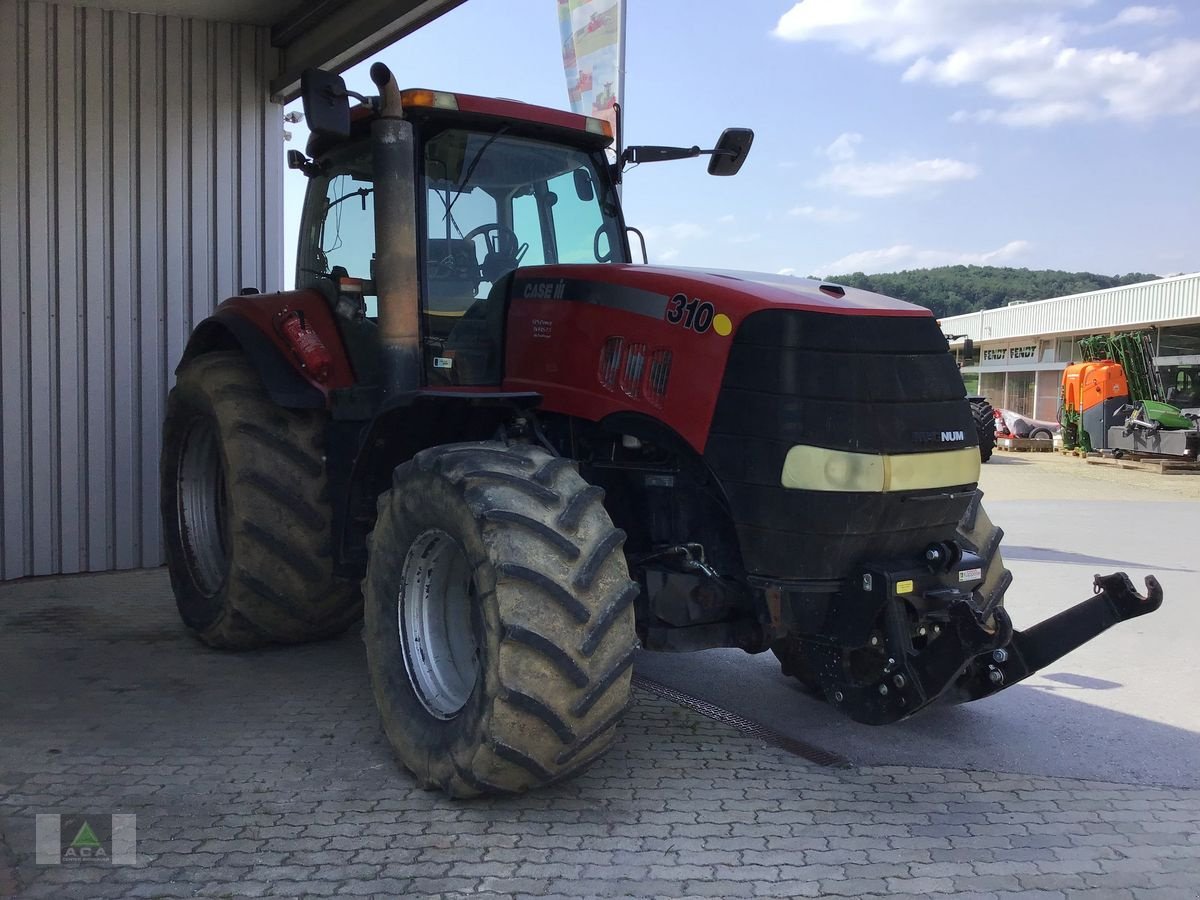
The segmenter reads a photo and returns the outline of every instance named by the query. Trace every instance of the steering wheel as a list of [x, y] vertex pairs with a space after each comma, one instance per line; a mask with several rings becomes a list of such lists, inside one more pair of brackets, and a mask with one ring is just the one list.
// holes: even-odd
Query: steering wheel
[[480, 267], [482, 276], [485, 281], [494, 282], [499, 277], [517, 266], [523, 258], [529, 247], [528, 243], [521, 244], [518, 235], [509, 228], [498, 223], [487, 223], [474, 228], [464, 235], [462, 239], [473, 242], [476, 237], [483, 236], [487, 253]]

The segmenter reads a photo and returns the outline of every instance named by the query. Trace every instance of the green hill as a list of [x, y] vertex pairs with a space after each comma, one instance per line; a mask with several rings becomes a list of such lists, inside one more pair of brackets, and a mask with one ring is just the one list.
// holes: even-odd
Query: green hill
[[1004, 267], [959, 265], [870, 275], [859, 273], [827, 277], [826, 281], [873, 291], [927, 307], [940, 317], [1000, 307], [1013, 301], [1034, 301], [1156, 279], [1156, 275], [1141, 273], [1109, 276], [1090, 273]]

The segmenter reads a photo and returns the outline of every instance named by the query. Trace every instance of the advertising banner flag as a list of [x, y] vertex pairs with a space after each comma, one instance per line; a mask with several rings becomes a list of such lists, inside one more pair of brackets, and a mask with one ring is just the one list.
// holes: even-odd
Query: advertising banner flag
[[563, 60], [571, 108], [573, 112], [605, 119], [617, 129], [615, 105], [623, 103], [624, 63], [624, 0], [557, 0]]

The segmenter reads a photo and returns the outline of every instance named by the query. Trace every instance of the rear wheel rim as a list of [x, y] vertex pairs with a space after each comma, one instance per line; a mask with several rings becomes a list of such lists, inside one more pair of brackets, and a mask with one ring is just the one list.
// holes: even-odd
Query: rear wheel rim
[[444, 531], [429, 528], [414, 540], [405, 557], [397, 603], [398, 630], [408, 676], [418, 698], [427, 711], [437, 719], [451, 719], [465, 707], [473, 692], [479, 675], [479, 642], [474, 613], [476, 598], [472, 568], [458, 542]]
[[201, 416], [194, 420], [184, 439], [180, 453], [177, 497], [178, 525], [186, 563], [193, 581], [205, 596], [212, 597], [220, 591], [227, 577], [229, 562], [226, 506], [227, 498], [225, 471], [214, 425], [208, 418]]

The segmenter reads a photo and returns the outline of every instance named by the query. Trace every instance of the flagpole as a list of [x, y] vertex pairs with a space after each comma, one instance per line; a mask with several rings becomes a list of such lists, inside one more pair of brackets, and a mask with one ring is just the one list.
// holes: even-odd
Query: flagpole
[[[619, 48], [617, 77], [618, 81], [616, 95], [619, 99], [618, 113], [615, 119], [617, 164], [619, 167], [624, 145], [624, 131], [626, 98], [625, 89], [626, 61], [626, 20], [628, 0], [617, 0], [618, 6], [618, 44]], [[616, 186], [618, 197], [621, 197], [621, 183]]]

